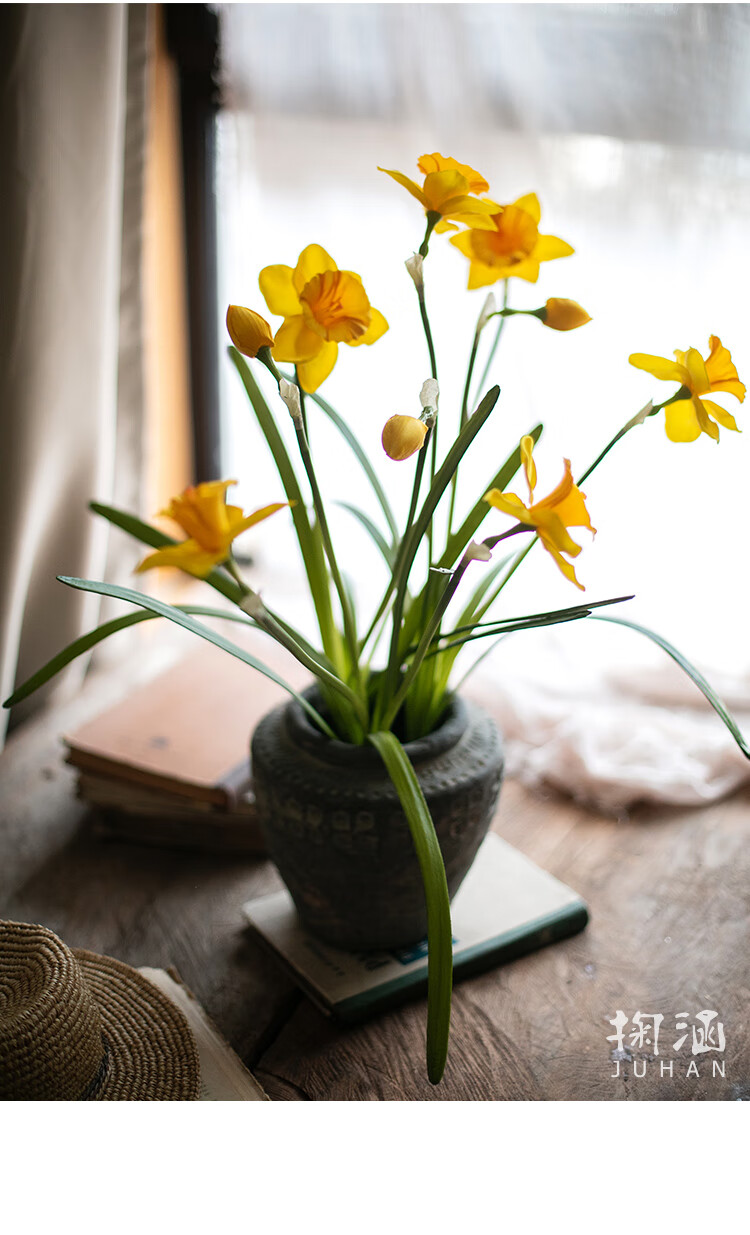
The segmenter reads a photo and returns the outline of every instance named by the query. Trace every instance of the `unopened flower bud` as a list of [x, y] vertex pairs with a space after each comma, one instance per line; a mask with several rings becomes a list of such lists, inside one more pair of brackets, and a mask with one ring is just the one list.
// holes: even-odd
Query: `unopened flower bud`
[[382, 434], [382, 444], [387, 456], [396, 461], [401, 461], [407, 459], [422, 447], [427, 431], [427, 426], [420, 420], [414, 417], [406, 415], [394, 415], [386, 422]]
[[547, 300], [545, 308], [540, 316], [545, 325], [559, 331], [569, 331], [585, 324], [592, 320], [589, 314], [576, 302], [570, 299], [552, 298]]
[[415, 253], [410, 258], [405, 261], [405, 266], [413, 281], [418, 292], [424, 291], [423, 270], [423, 258], [420, 253]]
[[279, 393], [281, 398], [286, 405], [295, 424], [302, 424], [303, 422], [300, 395], [298, 387], [284, 378], [281, 378], [279, 382]]
[[242, 353], [251, 358], [255, 358], [263, 347], [271, 348], [275, 340], [270, 326], [259, 314], [248, 308], [234, 305], [230, 305], [227, 310], [226, 325], [234, 346]]

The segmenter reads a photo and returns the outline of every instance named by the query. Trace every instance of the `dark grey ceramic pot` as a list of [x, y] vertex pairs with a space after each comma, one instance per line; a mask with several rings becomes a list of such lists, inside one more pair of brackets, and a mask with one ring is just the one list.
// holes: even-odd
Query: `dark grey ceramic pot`
[[[293, 700], [269, 713], [259, 724], [252, 739], [253, 780], [259, 815], [269, 852], [293, 898], [304, 926], [319, 938], [349, 951], [404, 947], [425, 937], [427, 928], [423, 885], [409, 829], [394, 787], [376, 750], [330, 740], [315, 728], [298, 702]], [[503, 757], [499, 735], [493, 720], [476, 705], [454, 697], [440, 727], [430, 735], [406, 745], [434, 822], [445, 863], [450, 896], [454, 895], [468, 871], [491, 822], [502, 779]]]

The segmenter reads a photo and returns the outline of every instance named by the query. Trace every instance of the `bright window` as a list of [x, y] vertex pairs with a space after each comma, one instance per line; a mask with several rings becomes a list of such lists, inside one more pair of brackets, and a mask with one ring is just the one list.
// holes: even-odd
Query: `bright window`
[[[383, 423], [393, 412], [414, 412], [428, 364], [414, 290], [402, 264], [423, 238], [420, 206], [377, 168], [378, 164], [416, 174], [416, 158], [437, 149], [482, 170], [500, 202], [534, 189], [542, 200], [542, 230], [569, 240], [577, 254], [542, 267], [538, 285], [510, 280], [510, 305], [533, 309], [553, 294], [578, 299], [595, 319], [581, 331], [560, 335], [524, 318], [509, 321], [490, 379], [503, 388], [497, 408], [461, 469], [460, 500], [473, 502], [522, 433], [541, 420], [546, 430], [537, 452], [541, 493], [559, 481], [565, 455], [580, 474], [611, 436], [652, 396], [658, 401], [674, 391], [626, 363], [632, 350], [668, 356], [675, 347], [707, 349], [708, 334], [720, 334], [746, 381], [750, 366], [747, 320], [750, 159], [737, 148], [748, 143], [748, 21], [740, 6], [253, 5], [224, 10], [231, 107], [222, 113], [219, 130], [221, 299], [263, 308], [256, 275], [269, 262], [293, 264], [311, 240], [326, 246], [341, 267], [355, 269], [392, 328], [374, 348], [347, 349], [320, 393], [353, 422], [404, 517], [413, 465], [388, 462], [379, 444]], [[679, 446], [667, 441], [661, 416], [629, 434], [585, 486], [597, 536], [582, 532], [577, 570], [590, 600], [635, 592], [625, 615], [651, 624], [703, 665], [726, 670], [750, 667], [746, 635], [744, 517], [746, 476], [750, 475], [750, 432]], [[444, 237], [434, 237], [426, 269], [428, 301], [438, 353], [443, 445], [452, 439], [474, 325], [486, 292], [465, 292], [467, 264]], [[238, 495], [249, 506], [275, 499], [281, 488], [229, 362], [222, 373], [225, 468], [242, 479]], [[587, 662], [599, 657], [644, 663], [655, 654], [632, 634], [587, 624], [523, 637], [527, 656], [558, 640]], [[296, 596], [300, 578], [292, 533], [279, 515], [251, 539], [256, 581], [270, 599]], [[538, 549], [503, 594], [501, 613], [512, 615], [576, 603], [580, 596]], [[314, 417], [310, 430], [325, 497], [361, 505], [378, 518], [356, 465], [326, 421]], [[362, 595], [375, 600], [384, 578], [381, 560], [352, 516], [341, 510], [334, 516], [336, 544]], [[484, 526], [503, 530], [508, 522], [493, 511]], [[735, 412], [746, 428], [750, 402]], [[693, 77], [699, 42], [703, 76]]]

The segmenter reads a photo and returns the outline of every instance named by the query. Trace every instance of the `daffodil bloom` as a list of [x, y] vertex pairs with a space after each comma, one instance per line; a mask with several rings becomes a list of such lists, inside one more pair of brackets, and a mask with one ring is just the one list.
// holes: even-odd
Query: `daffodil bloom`
[[520, 440], [521, 452], [529, 494], [528, 506], [515, 493], [502, 493], [495, 488], [486, 494], [484, 500], [497, 509], [536, 529], [539, 538], [546, 550], [550, 553], [565, 577], [581, 590], [586, 590], [577, 580], [573, 566], [562, 554], [575, 558], [582, 550], [572, 539], [566, 530], [571, 527], [585, 527], [595, 534], [585, 504], [585, 495], [573, 481], [570, 460], [564, 459], [565, 472], [562, 481], [549, 495], [538, 502], [534, 502], [534, 491], [537, 481], [536, 468], [533, 458], [533, 437], [525, 436]]
[[285, 318], [275, 337], [273, 352], [274, 360], [296, 364], [302, 389], [312, 394], [330, 374], [337, 360], [339, 342], [354, 346], [372, 344], [386, 332], [388, 324], [382, 313], [371, 306], [359, 275], [349, 271], [341, 271], [324, 248], [313, 243], [303, 250], [294, 269], [285, 265], [273, 265], [262, 269], [259, 278], [260, 288], [271, 312]]
[[704, 360], [695, 348], [674, 352], [676, 361], [647, 354], [630, 354], [629, 361], [633, 366], [646, 371], [659, 379], [679, 382], [686, 395], [665, 406], [665, 425], [667, 436], [674, 442], [690, 442], [696, 440], [702, 432], [719, 441], [719, 426], [739, 432], [734, 417], [718, 404], [704, 397], [707, 393], [726, 393], [734, 395], [740, 402], [744, 401], [746, 388], [740, 381], [730, 353], [716, 335], [709, 338], [709, 356]]
[[159, 513], [173, 520], [187, 533], [188, 539], [180, 543], [162, 548], [146, 557], [137, 568], [138, 572], [162, 566], [174, 566], [203, 579], [216, 566], [228, 558], [233, 540], [247, 529], [262, 521], [290, 503], [286, 502], [273, 503], [245, 516], [241, 508], [226, 503], [226, 492], [229, 486], [236, 484], [235, 479], [202, 483], [188, 488], [179, 496], [172, 499], [168, 507]]
[[475, 224], [468, 230], [450, 240], [470, 261], [468, 288], [473, 289], [491, 284], [510, 277], [517, 277], [533, 283], [538, 279], [540, 263], [571, 255], [575, 250], [564, 241], [554, 236], [540, 235], [538, 228], [541, 216], [540, 202], [534, 193], [519, 198], [515, 203], [504, 206], [489, 202], [492, 229], [488, 230], [483, 223], [480, 230]]
[[251, 358], [257, 357], [259, 351], [264, 347], [273, 348], [274, 338], [270, 325], [255, 310], [231, 304], [227, 309], [226, 322], [228, 332], [235, 347], [242, 353]]
[[575, 301], [562, 298], [549, 298], [539, 315], [542, 321], [546, 326], [559, 331], [568, 331], [579, 327], [591, 321], [590, 315]]
[[396, 461], [405, 460], [422, 448], [427, 431], [427, 426], [422, 420], [406, 415], [394, 415], [386, 422], [382, 434], [382, 444], [387, 456]]
[[476, 229], [486, 228], [495, 229], [490, 217], [490, 203], [471, 195], [489, 191], [489, 185], [482, 175], [469, 166], [437, 153], [422, 155], [418, 162], [418, 167], [425, 177], [422, 187], [401, 172], [378, 167], [379, 170], [390, 176], [420, 202], [426, 213], [441, 216], [434, 230], [438, 232], [458, 230], [455, 223], [461, 223]]

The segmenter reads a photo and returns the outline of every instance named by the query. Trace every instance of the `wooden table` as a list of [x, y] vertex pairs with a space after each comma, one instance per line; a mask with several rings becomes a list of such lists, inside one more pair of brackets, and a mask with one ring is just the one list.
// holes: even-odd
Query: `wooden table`
[[[750, 797], [746, 792], [705, 809], [644, 809], [617, 823], [556, 797], [534, 796], [517, 783], [505, 783], [494, 827], [499, 834], [583, 895], [591, 907], [591, 923], [584, 933], [456, 987], [450, 1052], [444, 1081], [434, 1089], [425, 1078], [423, 1059], [425, 1005], [421, 1000], [353, 1029], [341, 1029], [325, 1019], [296, 989], [246, 929], [239, 907], [246, 899], [281, 886], [274, 868], [264, 860], [163, 851], [95, 839], [90, 833], [86, 809], [74, 797], [74, 773], [62, 763], [59, 734], [93, 715], [123, 689], [100, 675], [89, 681], [74, 703], [18, 728], [0, 758], [0, 917], [45, 923], [68, 943], [116, 956], [132, 965], [175, 966], [273, 1100], [750, 1100], [750, 881]], [[725, 1032], [726, 1050], [693, 1056], [689, 1040], [674, 1052], [676, 1014], [715, 1010]], [[658, 1057], [648, 1045], [631, 1044], [632, 1018], [636, 1012], [663, 1014]], [[619, 1009], [629, 1017], [619, 1069], [613, 1059], [612, 1020]]]

